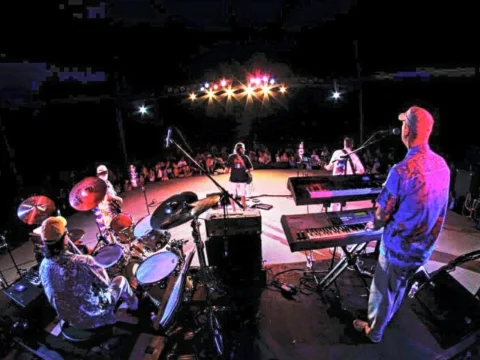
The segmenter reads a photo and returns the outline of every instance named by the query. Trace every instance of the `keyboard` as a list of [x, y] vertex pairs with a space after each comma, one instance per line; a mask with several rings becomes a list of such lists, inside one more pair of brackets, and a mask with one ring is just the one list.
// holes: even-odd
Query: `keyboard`
[[302, 205], [322, 204], [327, 206], [333, 203], [343, 203], [350, 201], [370, 200], [374, 201], [382, 189], [383, 184], [386, 179], [386, 175], [351, 175], [347, 176], [324, 176], [302, 177], [292, 177], [288, 179], [287, 186], [292, 195], [297, 206]]
[[312, 214], [286, 215], [281, 216], [281, 224], [292, 252], [345, 246], [380, 240], [383, 229], [368, 231], [365, 230], [365, 225], [374, 219], [374, 210], [370, 208], [366, 209], [350, 210], [339, 212], [318, 213]]

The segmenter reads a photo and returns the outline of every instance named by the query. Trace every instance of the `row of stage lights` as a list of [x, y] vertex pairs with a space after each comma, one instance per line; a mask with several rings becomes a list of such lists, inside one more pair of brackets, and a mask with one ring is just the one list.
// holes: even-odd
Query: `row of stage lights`
[[275, 79], [266, 76], [257, 77], [251, 78], [246, 85], [242, 83], [236, 86], [233, 86], [232, 82], [226, 79], [219, 80], [218, 82], [210, 83], [206, 82], [200, 87], [199, 91], [190, 93], [189, 97], [192, 102], [198, 99], [206, 99], [204, 98], [212, 99], [218, 96], [224, 95], [228, 98], [235, 97], [241, 97], [246, 96], [250, 97], [255, 96], [259, 93], [261, 93], [265, 96], [271, 95], [273, 91], [278, 90], [281, 94], [285, 93], [287, 89], [285, 85], [277, 83]]

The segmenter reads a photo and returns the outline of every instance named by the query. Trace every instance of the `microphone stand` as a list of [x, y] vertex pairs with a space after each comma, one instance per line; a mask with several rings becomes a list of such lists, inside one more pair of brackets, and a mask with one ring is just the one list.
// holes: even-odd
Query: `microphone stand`
[[150, 209], [149, 211], [150, 203], [148, 201], [146, 193], [146, 189], [145, 186], [142, 186], [141, 189], [143, 193], [144, 198], [147, 210], [147, 214], [150, 215]]
[[[223, 209], [224, 235], [224, 257], [228, 259], [228, 244], [227, 237], [228, 233], [227, 220], [227, 209], [228, 203], [227, 199], [235, 202], [239, 207], [243, 209], [243, 205], [237, 200], [223, 187], [201, 166], [198, 162], [171, 137], [167, 136], [166, 143], [167, 147], [171, 143], [175, 145], [179, 150], [209, 178], [221, 192], [220, 199]], [[204, 250], [203, 249], [199, 249], [199, 252]], [[200, 259], [201, 254], [198, 254]]]
[[[391, 134], [386, 134], [381, 136], [376, 139], [374, 139], [377, 134], [383, 134], [379, 131], [375, 133], [360, 146], [356, 149], [342, 156], [338, 159], [334, 161], [334, 163], [340, 160], [344, 160], [346, 161], [344, 173], [344, 177], [348, 176], [347, 173], [347, 169], [348, 163], [352, 162], [351, 159], [351, 155], [360, 151], [378, 142], [383, 139], [387, 135]], [[331, 262], [330, 268], [333, 268], [334, 261], [337, 249], [335, 246]], [[377, 255], [379, 252], [379, 247], [380, 243], [378, 240], [375, 251]], [[341, 203], [340, 211], [342, 211], [345, 204]], [[375, 207], [375, 203], [373, 200], [372, 206]]]
[[[180, 146], [177, 142], [170, 138], [168, 143], [171, 143], [177, 147], [185, 156], [203, 172], [204, 172], [207, 177], [211, 180], [220, 191], [221, 193], [221, 201], [223, 197], [224, 197], [234, 201], [239, 207], [243, 209], [243, 205], [241, 203], [228, 193], [228, 191], [217, 182], [199, 163], [185, 150]], [[226, 216], [226, 208], [225, 210], [225, 218]]]

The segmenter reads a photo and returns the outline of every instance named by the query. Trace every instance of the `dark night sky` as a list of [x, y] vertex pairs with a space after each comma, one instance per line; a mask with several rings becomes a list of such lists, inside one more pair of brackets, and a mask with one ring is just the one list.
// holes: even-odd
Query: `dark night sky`
[[[116, 71], [124, 75], [133, 95], [174, 83], [183, 83], [199, 78], [205, 68], [230, 59], [244, 60], [260, 50], [272, 60], [288, 64], [294, 73], [303, 76], [333, 77], [355, 76], [353, 40], [359, 39], [359, 53], [364, 75], [384, 71], [412, 70], [416, 67], [432, 67], [449, 68], [478, 65], [477, 49], [472, 41], [474, 25], [473, 10], [456, 2], [455, 7], [450, 3], [402, 1], [361, 1], [350, 12], [332, 16], [327, 10], [320, 18], [330, 18], [317, 27], [308, 27], [297, 33], [274, 30], [275, 26], [265, 18], [266, 29], [248, 29], [242, 25], [232, 31], [210, 32], [187, 30], [177, 23], [153, 29], [144, 24], [122, 29], [121, 22], [111, 27], [107, 21], [72, 21], [70, 12], [57, 10], [58, 6], [47, 7], [41, 2], [30, 3], [28, 12], [11, 24], [13, 30], [4, 42], [3, 61], [17, 61], [46, 62], [60, 66], [90, 67], [110, 73]], [[68, 168], [67, 161], [81, 166], [97, 161], [122, 161], [115, 121], [114, 103], [110, 100], [98, 103], [48, 106], [32, 118], [30, 110], [12, 112], [1, 108], [11, 143], [15, 148], [23, 170], [39, 173], [41, 164], [54, 171]], [[398, 125], [395, 119], [397, 112], [414, 103], [425, 103], [439, 118], [441, 137], [438, 141], [447, 149], [462, 155], [462, 144], [478, 142], [475, 131], [470, 131], [478, 118], [478, 76], [474, 79], [447, 79], [424, 82], [418, 80], [368, 83], [364, 87], [364, 111], [367, 130]], [[346, 95], [341, 109], [318, 105], [314, 102], [305, 105], [321, 126], [316, 132], [321, 140], [335, 142], [346, 126], [352, 134], [358, 133], [358, 101], [356, 92]], [[161, 150], [163, 127], [134, 123], [129, 115], [129, 107], [123, 103], [129, 152], [142, 158]], [[210, 131], [215, 121], [190, 111], [176, 99], [160, 100], [160, 118], [167, 124], [180, 124], [187, 134], [187, 138], [201, 140], [201, 134], [191, 124], [197, 120]], [[109, 83], [99, 86], [86, 85], [77, 93], [98, 94], [111, 93], [114, 84]], [[301, 91], [293, 95], [317, 99], [324, 96], [315, 89], [309, 94]], [[57, 95], [69, 96], [69, 88], [60, 87]], [[302, 19], [296, 15], [289, 22], [300, 25]], [[20, 10], [24, 4], [20, 1], [10, 5]], [[73, 152], [75, 160], [62, 160]], [[10, 18], [4, 18], [3, 26], [9, 26]], [[51, 162], [45, 154], [61, 160]], [[277, 115], [292, 118], [292, 108], [289, 114]], [[49, 95], [45, 88], [42, 94], [46, 99]], [[262, 22], [259, 14], [254, 22]], [[13, 8], [3, 14], [15, 12]], [[99, 143], [105, 144], [99, 151]], [[8, 168], [4, 162], [1, 168]]]

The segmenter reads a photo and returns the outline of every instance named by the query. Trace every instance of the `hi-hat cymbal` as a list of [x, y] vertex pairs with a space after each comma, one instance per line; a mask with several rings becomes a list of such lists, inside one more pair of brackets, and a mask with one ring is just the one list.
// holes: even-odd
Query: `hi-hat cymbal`
[[91, 210], [97, 206], [104, 199], [107, 192], [107, 186], [105, 181], [99, 178], [95, 177], [87, 177], [75, 185], [70, 192], [69, 197], [69, 202], [72, 207], [73, 208], [79, 211], [87, 211]]
[[217, 194], [213, 195], [212, 195], [205, 198], [189, 204], [191, 208], [191, 213], [193, 217], [197, 217], [206, 211], [212, 208], [217, 205], [220, 200], [221, 196]]
[[192, 192], [183, 192], [178, 194], [174, 195], [167, 199], [156, 209], [152, 215], [150, 222], [151, 227], [156, 230], [167, 230], [185, 223], [193, 219], [193, 215], [191, 213], [191, 206], [188, 204], [198, 201], [198, 196]]
[[56, 208], [54, 202], [46, 196], [33, 196], [23, 201], [18, 208], [17, 215], [21, 221], [25, 223], [30, 225], [39, 224], [48, 218], [54, 212]]
[[68, 231], [68, 235], [71, 241], [75, 242], [82, 239], [85, 234], [85, 231], [81, 229], [69, 229]]

